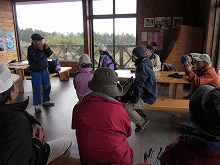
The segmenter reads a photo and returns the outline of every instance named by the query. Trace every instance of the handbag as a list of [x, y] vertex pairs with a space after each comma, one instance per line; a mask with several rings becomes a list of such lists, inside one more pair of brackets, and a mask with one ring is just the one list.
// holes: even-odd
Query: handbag
[[49, 73], [55, 73], [61, 70], [61, 68], [59, 60], [57, 58], [53, 60], [48, 60], [48, 67]]

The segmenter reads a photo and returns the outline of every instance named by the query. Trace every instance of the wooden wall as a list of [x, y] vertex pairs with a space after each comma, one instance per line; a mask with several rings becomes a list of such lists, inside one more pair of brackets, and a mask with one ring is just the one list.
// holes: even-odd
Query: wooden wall
[[[1, 62], [6, 64], [15, 59], [16, 60], [18, 60], [17, 46], [16, 43], [16, 35], [14, 25], [13, 8], [12, 8], [13, 6], [11, 0], [0, 0], [0, 22], [2, 29], [2, 34], [4, 46], [4, 51], [0, 51], [0, 60]], [[15, 50], [7, 50], [5, 42], [5, 31], [12, 32], [14, 33], [15, 37], [15, 41], [14, 41], [16, 46]]]

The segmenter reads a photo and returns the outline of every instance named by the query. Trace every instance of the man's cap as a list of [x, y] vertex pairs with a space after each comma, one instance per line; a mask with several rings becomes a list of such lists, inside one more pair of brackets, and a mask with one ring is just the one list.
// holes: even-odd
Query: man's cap
[[32, 35], [31, 38], [33, 41], [39, 41], [45, 38], [40, 35], [36, 33]]
[[103, 46], [105, 45], [100, 45], [98, 50], [105, 51], [107, 51], [107, 47]]
[[196, 127], [201, 131], [209, 136], [214, 137], [220, 137], [220, 87], [215, 87], [217, 88], [208, 85], [204, 85], [196, 89], [196, 90], [193, 94], [190, 100], [189, 107], [191, 116]]
[[196, 61], [200, 61], [211, 62], [210, 56], [206, 54], [201, 54], [201, 55], [193, 57]]
[[91, 59], [89, 55], [85, 54], [83, 54], [79, 59], [79, 66], [88, 66], [92, 65]]
[[88, 82], [88, 87], [94, 92], [100, 92], [112, 97], [114, 97], [122, 95], [123, 91], [123, 90], [122, 86], [118, 83], [118, 74], [113, 70], [109, 68], [105, 67], [101, 67], [101, 68], [96, 69], [93, 76], [92, 80]]
[[146, 56], [146, 52], [147, 50], [146, 46], [142, 45], [138, 45], [140, 46], [136, 46], [133, 50], [132, 52], [133, 54], [134, 55], [139, 58], [144, 57]]
[[157, 45], [156, 42], [151, 42], [152, 47], [153, 46], [156, 46]]
[[0, 62], [0, 93], [2, 93], [8, 90], [14, 83], [16, 81], [20, 78], [19, 77], [17, 74], [12, 74], [11, 72], [6, 65]]

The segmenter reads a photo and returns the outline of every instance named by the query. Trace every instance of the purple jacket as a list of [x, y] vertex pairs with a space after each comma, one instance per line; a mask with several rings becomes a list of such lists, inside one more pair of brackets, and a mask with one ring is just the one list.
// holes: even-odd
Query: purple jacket
[[88, 82], [92, 79], [93, 75], [93, 73], [92, 68], [81, 68], [79, 72], [75, 73], [75, 75], [73, 81], [74, 87], [76, 91], [77, 96], [80, 102], [83, 98], [85, 94], [91, 92], [91, 91], [88, 87]]
[[219, 165], [220, 163], [220, 142], [212, 142], [206, 141], [203, 139], [197, 136], [193, 135], [189, 135], [185, 136], [181, 136], [177, 137], [176, 141], [167, 146], [160, 160], [161, 161], [161, 165]]

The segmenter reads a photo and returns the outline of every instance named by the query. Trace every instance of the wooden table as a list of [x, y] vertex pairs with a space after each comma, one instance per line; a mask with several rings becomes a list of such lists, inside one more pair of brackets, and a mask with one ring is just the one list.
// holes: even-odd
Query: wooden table
[[16, 62], [18, 63], [13, 63], [13, 65], [9, 64], [7, 65], [10, 70], [14, 71], [14, 73], [19, 75], [20, 77], [18, 81], [16, 81], [16, 83], [18, 86], [19, 91], [20, 93], [24, 93], [24, 88], [23, 84], [24, 76], [24, 69], [28, 68], [30, 66], [27, 64], [23, 64], [23, 66], [21, 62]]
[[[184, 72], [178, 72], [178, 73], [183, 75], [183, 78], [179, 79], [178, 78], [168, 77], [169, 74], [175, 73], [176, 72], [162, 71], [158, 71], [160, 72], [155, 72], [156, 80], [157, 83], [168, 83], [169, 85], [169, 97], [172, 99], [182, 99], [183, 97], [183, 85], [186, 84], [190, 84], [190, 80], [189, 80], [188, 76], [186, 76]], [[131, 73], [131, 71], [129, 70], [115, 70], [118, 74], [119, 81], [124, 81], [129, 78], [133, 76], [134, 79], [135, 77], [135, 73]]]

